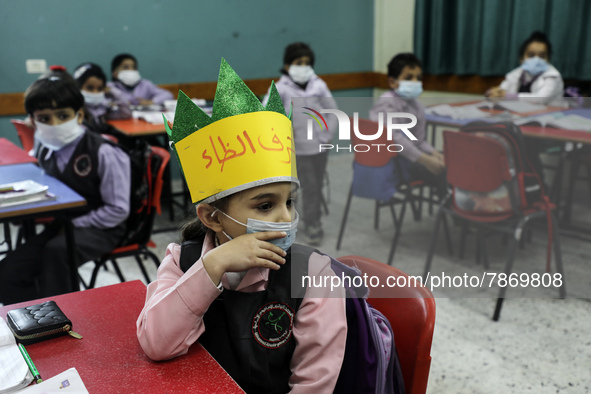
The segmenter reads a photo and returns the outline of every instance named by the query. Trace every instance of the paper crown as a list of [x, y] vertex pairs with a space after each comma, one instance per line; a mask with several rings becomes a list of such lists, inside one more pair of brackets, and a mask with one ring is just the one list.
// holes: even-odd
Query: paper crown
[[189, 189], [193, 203], [202, 202], [208, 203], [249, 188], [276, 182], [294, 182], [299, 185], [296, 172], [294, 147], [292, 135], [291, 120], [286, 116], [283, 103], [273, 82], [266, 108], [234, 71], [226, 61], [222, 58], [211, 117], [207, 114], [180, 90], [172, 130], [165, 119], [166, 129], [177, 155]]

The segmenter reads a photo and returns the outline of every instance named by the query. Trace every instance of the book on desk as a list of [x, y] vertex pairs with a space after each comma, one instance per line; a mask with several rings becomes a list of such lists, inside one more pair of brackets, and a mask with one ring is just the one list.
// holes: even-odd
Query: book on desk
[[6, 393], [21, 389], [27, 386], [33, 381], [33, 377], [28, 366], [19, 349], [14, 336], [4, 319], [0, 317], [0, 393]]
[[49, 187], [41, 184], [32, 180], [24, 180], [0, 185], [0, 208], [18, 205], [40, 202], [54, 199], [57, 197], [48, 191]]

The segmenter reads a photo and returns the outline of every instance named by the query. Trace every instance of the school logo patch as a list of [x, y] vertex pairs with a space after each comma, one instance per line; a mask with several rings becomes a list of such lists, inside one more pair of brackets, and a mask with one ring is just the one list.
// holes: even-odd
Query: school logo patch
[[82, 154], [75, 158], [74, 163], [74, 170], [77, 175], [83, 177], [87, 176], [90, 173], [92, 169], [92, 163], [89, 155], [85, 153], [86, 154]]
[[292, 334], [293, 327], [294, 311], [289, 305], [281, 303], [271, 303], [264, 306], [258, 310], [253, 319], [252, 326], [252, 332], [254, 337], [259, 344], [267, 348], [274, 349], [281, 347], [289, 340]]

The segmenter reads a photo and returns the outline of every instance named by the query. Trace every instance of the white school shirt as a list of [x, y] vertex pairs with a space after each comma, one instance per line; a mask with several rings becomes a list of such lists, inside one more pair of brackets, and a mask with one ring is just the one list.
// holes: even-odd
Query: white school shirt
[[522, 74], [525, 72], [520, 66], [506, 74], [504, 81], [501, 83], [500, 88], [505, 90], [508, 95], [516, 96], [521, 99], [522, 98], [533, 103], [548, 105], [560, 106], [564, 106], [563, 94], [564, 96], [564, 83], [560, 73], [554, 66], [550, 65], [545, 72], [538, 76], [532, 84], [530, 93], [518, 93]]

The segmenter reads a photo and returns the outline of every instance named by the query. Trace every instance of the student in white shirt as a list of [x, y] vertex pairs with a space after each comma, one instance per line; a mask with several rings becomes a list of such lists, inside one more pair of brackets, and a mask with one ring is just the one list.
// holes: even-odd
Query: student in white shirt
[[531, 102], [548, 105], [563, 105], [564, 85], [563, 80], [559, 71], [549, 63], [552, 52], [552, 46], [546, 35], [536, 30], [521, 46], [519, 52], [520, 66], [508, 73], [501, 84], [488, 90], [485, 95], [492, 98], [525, 99]]

